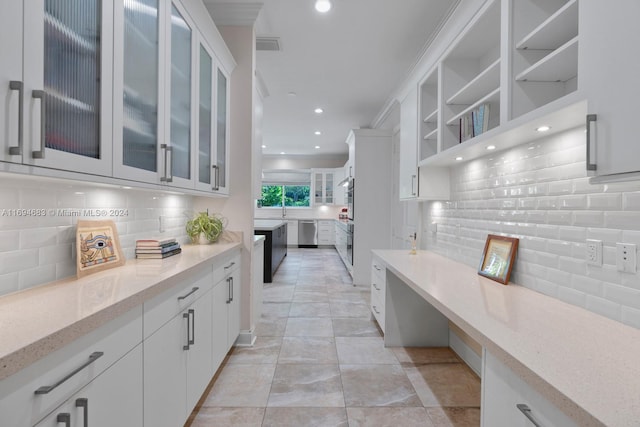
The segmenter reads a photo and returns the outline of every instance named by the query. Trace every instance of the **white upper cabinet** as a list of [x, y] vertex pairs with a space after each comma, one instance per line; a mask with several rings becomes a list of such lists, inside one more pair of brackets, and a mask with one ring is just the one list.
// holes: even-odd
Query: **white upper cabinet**
[[[588, 100], [588, 111], [594, 121], [588, 124], [588, 149], [587, 168], [603, 179], [623, 179], [627, 177], [635, 179], [640, 178], [640, 145], [637, 140], [635, 105], [638, 92], [638, 77], [640, 73], [640, 61], [634, 53], [638, 51], [637, 43], [640, 38], [640, 28], [637, 23], [637, 18], [640, 14], [640, 2], [633, 0], [617, 1], [614, 7], [607, 7], [606, 2], [594, 0], [580, 0], [580, 47], [579, 52], [580, 70], [579, 85], [581, 90], [585, 92]], [[610, 177], [616, 174], [625, 174]]]
[[0, 108], [3, 133], [3, 153], [1, 159], [6, 161], [100, 175], [111, 175], [112, 47], [112, 2], [96, 0], [73, 2], [62, 0], [36, 0], [24, 3], [13, 0], [4, 2], [2, 7], [0, 52], [3, 102]]
[[418, 133], [417, 129], [418, 117], [418, 96], [416, 87], [412, 87], [406, 96], [401, 102], [400, 107], [400, 142], [399, 195], [400, 199], [409, 199], [416, 198], [418, 194], [418, 170], [416, 161]]
[[125, 0], [114, 4], [115, 23], [114, 28], [114, 114], [114, 176], [152, 183], [160, 183], [160, 143], [164, 130], [159, 124], [164, 122], [164, 111], [160, 108], [164, 92], [159, 83], [165, 80], [165, 71], [159, 64], [164, 62], [164, 42], [161, 36], [163, 17], [167, 12], [167, 3], [159, 0]]
[[335, 191], [335, 186], [336, 182], [335, 177], [335, 171], [331, 169], [329, 170], [313, 170], [313, 180], [314, 204], [336, 204]]
[[225, 194], [229, 194], [229, 164], [230, 140], [229, 135], [230, 121], [230, 83], [229, 74], [223, 66], [218, 66], [216, 71], [215, 82], [216, 91], [215, 128], [215, 141], [214, 145], [215, 149], [214, 172], [214, 183], [213, 190], [219, 193]]

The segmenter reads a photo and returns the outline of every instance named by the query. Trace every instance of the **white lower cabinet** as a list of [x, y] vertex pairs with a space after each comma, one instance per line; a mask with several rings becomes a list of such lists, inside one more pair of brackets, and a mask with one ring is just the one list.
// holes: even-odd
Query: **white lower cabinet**
[[335, 237], [334, 220], [318, 220], [318, 245], [335, 245]]
[[143, 422], [143, 414], [142, 345], [138, 345], [131, 351], [73, 396], [37, 425], [37, 427], [88, 427], [137, 426], [141, 426]]
[[371, 310], [383, 333], [385, 330], [385, 319], [386, 287], [386, 267], [379, 259], [374, 257], [372, 261], [371, 270]]
[[[195, 300], [176, 315], [170, 309], [167, 316], [170, 320], [144, 340], [144, 425], [149, 427], [174, 426], [183, 424], [201, 396], [212, 376], [212, 294], [213, 272], [210, 268], [202, 277], [183, 286], [182, 294], [176, 297], [173, 292], [169, 292], [169, 298], [185, 300], [197, 294]], [[148, 312], [158, 316], [154, 307], [167, 305], [157, 300], [152, 300], [157, 306], [150, 306]]]
[[484, 348], [483, 352], [482, 403], [481, 414], [483, 427], [530, 427], [536, 425], [547, 427], [577, 427], [579, 426], [552, 403], [534, 389], [509, 368]]
[[[51, 421], [52, 414], [71, 411], [64, 408], [77, 398], [89, 398], [89, 413], [96, 421], [90, 425], [123, 425], [140, 426], [142, 417], [142, 365], [140, 344], [142, 340], [142, 308], [138, 307], [113, 320], [0, 382], [0, 426], [29, 427], [36, 425], [59, 425]], [[74, 414], [71, 425], [81, 426]], [[97, 423], [98, 415], [102, 420]]]

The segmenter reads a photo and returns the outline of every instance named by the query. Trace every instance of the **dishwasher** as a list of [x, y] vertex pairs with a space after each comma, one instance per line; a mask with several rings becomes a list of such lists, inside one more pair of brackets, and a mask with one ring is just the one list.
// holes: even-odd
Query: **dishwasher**
[[298, 248], [317, 248], [318, 244], [317, 235], [317, 222], [314, 220], [298, 220]]

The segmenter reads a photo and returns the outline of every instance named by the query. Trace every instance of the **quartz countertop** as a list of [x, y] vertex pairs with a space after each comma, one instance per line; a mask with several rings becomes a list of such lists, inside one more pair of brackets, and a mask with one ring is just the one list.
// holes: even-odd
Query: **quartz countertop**
[[637, 426], [640, 419], [640, 364], [637, 360], [640, 354], [640, 330], [631, 327], [516, 284], [503, 285], [478, 275], [474, 268], [428, 251], [419, 251], [417, 255], [409, 255], [408, 251], [396, 250], [376, 250], [372, 252], [386, 263], [389, 270], [514, 371], [545, 397], [573, 418], [581, 426]]
[[261, 235], [254, 235], [254, 242], [253, 240], [254, 246], [255, 246], [259, 244], [260, 242], [265, 240], [265, 236]]
[[258, 220], [254, 220], [254, 230], [265, 231], [271, 231], [277, 228], [286, 223], [286, 221], [280, 220], [267, 220], [262, 219]]
[[241, 243], [219, 243], [210, 245], [183, 245], [181, 254], [163, 259], [146, 259], [128, 260], [125, 265], [89, 275], [79, 279], [70, 278], [0, 297], [0, 377], [0, 381], [115, 318], [175, 285], [193, 270], [234, 249], [241, 247]]

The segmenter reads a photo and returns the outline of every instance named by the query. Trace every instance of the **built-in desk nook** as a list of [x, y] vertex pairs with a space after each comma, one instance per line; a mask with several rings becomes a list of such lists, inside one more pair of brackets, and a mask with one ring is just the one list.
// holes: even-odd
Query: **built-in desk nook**
[[429, 251], [421, 251], [411, 256], [408, 250], [374, 250], [372, 266], [372, 312], [384, 332], [385, 346], [447, 346], [448, 320], [482, 345], [482, 425], [486, 427], [529, 426], [532, 418], [540, 426], [637, 426], [640, 419], [640, 366], [637, 362], [640, 352], [640, 332], [636, 329], [513, 283], [506, 286], [478, 275], [476, 269]]

